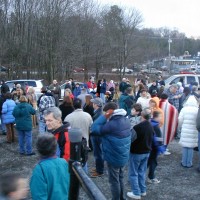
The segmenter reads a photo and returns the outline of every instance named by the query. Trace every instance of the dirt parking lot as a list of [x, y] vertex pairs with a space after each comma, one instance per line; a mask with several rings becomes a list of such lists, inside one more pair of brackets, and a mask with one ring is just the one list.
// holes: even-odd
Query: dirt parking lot
[[[197, 172], [198, 156], [197, 152], [194, 152], [193, 168], [188, 169], [182, 168], [180, 164], [181, 156], [181, 148], [176, 140], [169, 147], [172, 154], [168, 156], [159, 157], [158, 161], [159, 165], [157, 169], [157, 177], [161, 182], [156, 185], [151, 185], [147, 184], [147, 197], [142, 199], [155, 200], [196, 200], [200, 199], [200, 173]], [[17, 143], [9, 144], [5, 143], [6, 139], [5, 136], [0, 135], [0, 174], [8, 172], [19, 172], [25, 176], [30, 177], [32, 170], [37, 162], [39, 156], [34, 156], [30, 157], [22, 156], [18, 154], [18, 147]], [[93, 179], [96, 184], [100, 188], [107, 198], [107, 199], [111, 199], [109, 185], [107, 177], [107, 173], [106, 171], [103, 177]], [[125, 186], [126, 192], [130, 191], [130, 187], [127, 176], [128, 172], [126, 167], [125, 180]], [[79, 199], [83, 200], [87, 200], [89, 199], [83, 190], [81, 190]], [[92, 153], [90, 153], [89, 162], [89, 168], [91, 168], [93, 164], [93, 158]], [[34, 136], [33, 142], [35, 144], [37, 133], [36, 129], [33, 134]], [[31, 199], [30, 194], [28, 199]]]

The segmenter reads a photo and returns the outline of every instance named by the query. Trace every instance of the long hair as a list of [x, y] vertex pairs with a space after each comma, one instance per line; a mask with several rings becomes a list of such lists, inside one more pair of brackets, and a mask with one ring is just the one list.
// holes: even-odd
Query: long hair
[[94, 104], [90, 101], [92, 98], [92, 96], [90, 95], [86, 95], [85, 98], [86, 105], [91, 105], [92, 106]]
[[65, 96], [63, 100], [63, 104], [66, 106], [72, 106], [73, 108], [73, 102], [71, 97], [69, 96]]

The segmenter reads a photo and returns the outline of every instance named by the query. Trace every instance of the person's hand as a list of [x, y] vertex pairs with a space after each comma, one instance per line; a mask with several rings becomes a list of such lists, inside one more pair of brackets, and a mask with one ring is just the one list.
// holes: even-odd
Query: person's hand
[[106, 119], [109, 119], [113, 113], [115, 111], [112, 109], [110, 109], [106, 111], [105, 115]]

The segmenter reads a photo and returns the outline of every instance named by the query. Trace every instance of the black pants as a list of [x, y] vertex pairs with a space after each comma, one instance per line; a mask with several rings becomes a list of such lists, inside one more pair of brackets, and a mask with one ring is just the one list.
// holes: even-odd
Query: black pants
[[155, 177], [155, 170], [157, 166], [157, 152], [155, 151], [151, 151], [148, 161], [148, 165], [149, 171], [148, 178], [150, 179], [154, 179]]

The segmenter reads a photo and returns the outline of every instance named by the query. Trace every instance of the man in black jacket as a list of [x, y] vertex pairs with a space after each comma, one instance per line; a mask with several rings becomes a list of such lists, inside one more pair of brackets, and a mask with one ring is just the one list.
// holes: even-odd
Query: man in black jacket
[[141, 199], [141, 196], [146, 196], [146, 183], [145, 185], [146, 178], [147, 162], [152, 148], [152, 144], [154, 132], [153, 128], [149, 120], [150, 120], [151, 116], [151, 111], [149, 108], [145, 108], [142, 112], [141, 114], [142, 118], [142, 122], [135, 126], [134, 127], [134, 131], [135, 129], [137, 135], [137, 139], [131, 144], [130, 152], [129, 167], [129, 177], [132, 191], [127, 193], [127, 196], [134, 199]]
[[[104, 167], [104, 162], [102, 152], [102, 147], [101, 149], [102, 143], [102, 138], [99, 136], [91, 136], [91, 140], [94, 153], [95, 163], [95, 167], [92, 171], [91, 177], [95, 178], [103, 175]], [[94, 113], [93, 118], [93, 122], [101, 115], [103, 114], [102, 110], [103, 102], [101, 98], [94, 98], [96, 99], [91, 99], [92, 104], [93, 102]]]
[[9, 88], [8, 86], [3, 79], [1, 82], [1, 94], [4, 95], [11, 90]]

